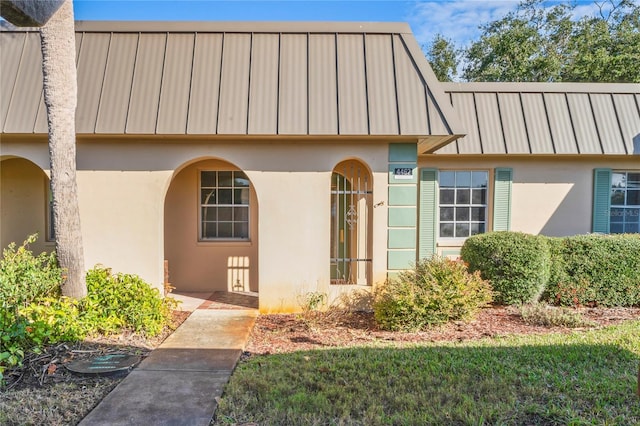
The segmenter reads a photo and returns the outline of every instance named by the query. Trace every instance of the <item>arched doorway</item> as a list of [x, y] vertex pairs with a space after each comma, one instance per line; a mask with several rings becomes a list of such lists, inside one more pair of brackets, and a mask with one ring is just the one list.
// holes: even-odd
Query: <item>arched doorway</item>
[[371, 174], [368, 168], [358, 160], [347, 160], [337, 164], [332, 173], [331, 186], [331, 284], [352, 284], [371, 285], [372, 249], [371, 233], [372, 219], [372, 181]]
[[165, 197], [164, 218], [164, 250], [170, 281], [176, 292], [188, 292], [250, 295], [257, 298], [258, 288], [258, 205], [256, 193], [247, 175], [233, 164], [217, 159], [195, 161], [175, 173]]
[[0, 160], [0, 242], [2, 249], [12, 242], [22, 243], [30, 234], [38, 233], [38, 240], [31, 246], [31, 250], [35, 253], [54, 250], [54, 238], [51, 217], [51, 196], [49, 178], [39, 166], [24, 158], [13, 157]]

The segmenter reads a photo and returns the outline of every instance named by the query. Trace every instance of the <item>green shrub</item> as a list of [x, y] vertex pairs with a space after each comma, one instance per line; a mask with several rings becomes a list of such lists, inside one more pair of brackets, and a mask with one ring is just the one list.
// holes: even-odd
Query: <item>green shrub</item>
[[36, 257], [29, 249], [29, 244], [36, 242], [37, 234], [28, 237], [19, 248], [12, 242], [3, 252], [0, 261], [0, 382], [7, 367], [20, 365], [26, 351], [38, 346], [47, 339], [48, 332], [40, 327], [34, 328], [27, 319], [20, 314], [20, 310], [36, 304], [38, 300], [47, 297], [55, 297], [59, 295], [62, 278], [62, 270], [58, 267], [55, 254], [42, 253]]
[[27, 330], [27, 323], [26, 319], [19, 317], [13, 310], [5, 309], [0, 309], [0, 386], [3, 382], [4, 371], [8, 368], [20, 365], [29, 346]]
[[553, 243], [554, 248], [552, 249], [553, 263], [552, 273], [545, 294], [545, 299], [552, 303], [567, 306], [640, 306], [640, 234], [624, 234], [622, 235], [584, 235], [557, 239]]
[[62, 269], [58, 267], [54, 251], [50, 253], [42, 253], [35, 257], [27, 246], [37, 240], [37, 233], [28, 237], [21, 246], [16, 248], [16, 244], [12, 243], [4, 250], [0, 264], [0, 304], [16, 309], [21, 306], [26, 306], [35, 300], [42, 297], [59, 295], [62, 278]]
[[158, 334], [171, 319], [171, 311], [176, 305], [175, 300], [162, 297], [157, 289], [152, 287], [138, 276], [127, 274], [112, 274], [110, 269], [102, 267], [97, 267], [87, 272], [87, 280], [88, 297], [83, 301], [84, 314], [83, 319], [90, 330], [106, 334], [119, 332], [123, 328], [131, 329], [137, 332], [143, 332], [151, 336]]
[[52, 344], [65, 341], [75, 341], [80, 340], [86, 336], [88, 330], [82, 320], [81, 302], [77, 300], [63, 296], [58, 298], [43, 298], [19, 310], [20, 317], [27, 320], [27, 332], [30, 340], [37, 346], [41, 346], [47, 344]]
[[177, 306], [175, 300], [160, 297], [160, 293], [135, 275], [120, 274], [112, 275], [108, 268], [95, 268], [87, 273], [88, 297], [80, 301], [60, 296], [60, 288], [63, 278], [62, 270], [57, 266], [55, 254], [43, 253], [35, 257], [27, 246], [37, 238], [33, 234], [18, 248], [14, 242], [6, 248], [0, 261], [0, 384], [6, 369], [20, 365], [27, 351], [39, 352], [44, 345], [81, 339], [90, 333], [115, 333], [127, 328], [153, 336], [158, 334], [171, 319], [171, 310]]
[[492, 292], [489, 283], [481, 279], [479, 274], [469, 274], [464, 263], [436, 256], [419, 261], [412, 270], [401, 272], [397, 278], [389, 280], [376, 289], [373, 305], [375, 319], [381, 328], [390, 330], [413, 331], [444, 323], [451, 320], [471, 320], [479, 309], [492, 301]]
[[588, 327], [596, 324], [591, 321], [585, 319], [583, 315], [578, 312], [565, 308], [552, 307], [542, 303], [525, 304], [520, 307], [520, 314], [522, 318], [527, 324], [543, 326], [559, 326], [571, 328], [582, 327]]
[[461, 257], [468, 265], [469, 271], [479, 271], [483, 279], [489, 280], [495, 292], [495, 298], [497, 302], [505, 304], [514, 304], [529, 303], [538, 301], [549, 278], [550, 272], [550, 257], [549, 248], [546, 238], [517, 232], [494, 232], [472, 236], [466, 240], [461, 250]]

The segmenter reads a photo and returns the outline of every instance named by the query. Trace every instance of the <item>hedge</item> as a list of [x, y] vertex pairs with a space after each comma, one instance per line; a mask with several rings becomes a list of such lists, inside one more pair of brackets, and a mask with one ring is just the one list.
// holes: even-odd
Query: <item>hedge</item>
[[553, 261], [552, 273], [545, 292], [545, 299], [551, 303], [568, 306], [640, 306], [640, 234], [620, 234], [618, 235], [585, 235], [553, 239], [551, 252]]
[[496, 292], [496, 300], [507, 305], [535, 301], [542, 293], [542, 299], [550, 303], [567, 306], [640, 306], [640, 234], [605, 235], [595, 234], [557, 238], [530, 235], [514, 232], [496, 232], [469, 237], [461, 250], [462, 259], [469, 264], [470, 271], [479, 270], [484, 278], [490, 280]]
[[461, 257], [468, 265], [470, 271], [480, 271], [482, 278], [490, 281], [495, 292], [495, 300], [500, 303], [507, 304], [529, 303], [538, 301], [549, 279], [550, 269], [550, 257], [548, 245], [546, 239], [523, 233], [502, 231], [476, 235], [467, 239], [461, 250]]

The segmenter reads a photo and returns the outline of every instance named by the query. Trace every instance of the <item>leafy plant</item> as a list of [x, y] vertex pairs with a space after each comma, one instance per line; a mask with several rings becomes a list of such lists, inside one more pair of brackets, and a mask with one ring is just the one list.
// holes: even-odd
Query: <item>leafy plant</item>
[[4, 250], [0, 265], [0, 383], [5, 369], [20, 365], [27, 351], [37, 352], [45, 345], [65, 341], [73, 341], [81, 339], [90, 333], [115, 333], [127, 328], [153, 336], [158, 334], [171, 319], [171, 311], [178, 305], [174, 299], [162, 298], [157, 289], [153, 288], [138, 276], [126, 274], [112, 274], [109, 268], [95, 268], [87, 273], [89, 295], [81, 301], [60, 296], [60, 287], [63, 280], [63, 271], [57, 266], [55, 254], [44, 253], [34, 256], [27, 246], [36, 240], [36, 235], [32, 235], [18, 248], [14, 242]]
[[301, 306], [302, 312], [296, 316], [308, 326], [306, 327], [313, 328], [317, 326], [324, 313], [320, 310], [323, 310], [327, 303], [327, 294], [322, 292], [311, 292], [298, 296], [298, 302]]
[[57, 265], [55, 253], [42, 253], [36, 256], [29, 249], [29, 245], [37, 240], [37, 234], [32, 234], [18, 248], [14, 242], [4, 249], [0, 263], [0, 383], [2, 379], [4, 370], [8, 367], [20, 365], [25, 353], [29, 348], [36, 347], [46, 339], [48, 332], [44, 331], [40, 334], [33, 335], [34, 327], [20, 314], [20, 310], [32, 305], [42, 298], [59, 296], [60, 286], [63, 278], [62, 271]]
[[538, 301], [549, 279], [551, 262], [548, 244], [546, 238], [517, 232], [494, 232], [472, 236], [466, 240], [461, 250], [461, 258], [468, 263], [470, 271], [479, 271], [483, 279], [489, 280], [496, 294], [495, 298], [497, 302], [507, 304], [520, 304]]
[[98, 266], [87, 272], [88, 297], [83, 301], [84, 314], [83, 319], [91, 331], [106, 333], [115, 333], [124, 328], [129, 328], [138, 332], [143, 332], [151, 336], [158, 334], [171, 319], [171, 312], [177, 303], [174, 299], [161, 297], [159, 291], [152, 287], [138, 276], [129, 274], [113, 274], [109, 268]]
[[429, 258], [418, 261], [412, 270], [401, 272], [397, 278], [389, 280], [376, 289], [373, 303], [375, 319], [382, 328], [390, 330], [411, 331], [418, 330], [455, 320], [470, 320], [479, 309], [492, 301], [492, 290], [488, 282], [482, 279], [479, 273], [469, 273], [464, 263], [437, 256]]
[[24, 241], [21, 246], [16, 247], [16, 243], [12, 243], [4, 250], [0, 264], [0, 302], [3, 307], [16, 309], [21, 306], [25, 306], [41, 297], [59, 295], [60, 288], [63, 278], [63, 271], [58, 266], [54, 252], [48, 253], [44, 252], [36, 256], [29, 249], [29, 245], [37, 240], [37, 234], [33, 234]]
[[298, 301], [302, 309], [303, 313], [314, 311], [318, 310], [325, 306], [327, 302], [327, 294], [322, 292], [310, 292], [298, 297]]
[[576, 311], [569, 309], [550, 306], [543, 303], [534, 303], [523, 305], [518, 309], [522, 318], [527, 324], [545, 326], [559, 326], [571, 328], [594, 326], [594, 323], [586, 319], [583, 315]]
[[44, 298], [25, 307], [20, 309], [20, 316], [27, 321], [27, 331], [30, 340], [38, 346], [65, 341], [74, 341], [79, 340], [85, 337], [88, 331], [86, 326], [82, 320], [81, 302], [64, 296], [59, 298]]

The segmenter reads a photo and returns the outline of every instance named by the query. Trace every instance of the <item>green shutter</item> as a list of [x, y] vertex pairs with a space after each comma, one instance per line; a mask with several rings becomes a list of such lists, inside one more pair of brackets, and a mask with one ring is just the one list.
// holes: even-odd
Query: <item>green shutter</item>
[[506, 231], [510, 230], [511, 216], [511, 204], [512, 178], [513, 172], [511, 168], [496, 168], [494, 172], [494, 194], [493, 217], [493, 231]]
[[437, 169], [421, 169], [420, 177], [419, 224], [419, 258], [421, 259], [429, 256], [435, 253], [436, 249], [438, 198], [438, 184], [437, 186], [438, 173]]
[[594, 169], [594, 185], [593, 208], [592, 233], [610, 233], [610, 205], [611, 183], [612, 169], [599, 169]]

